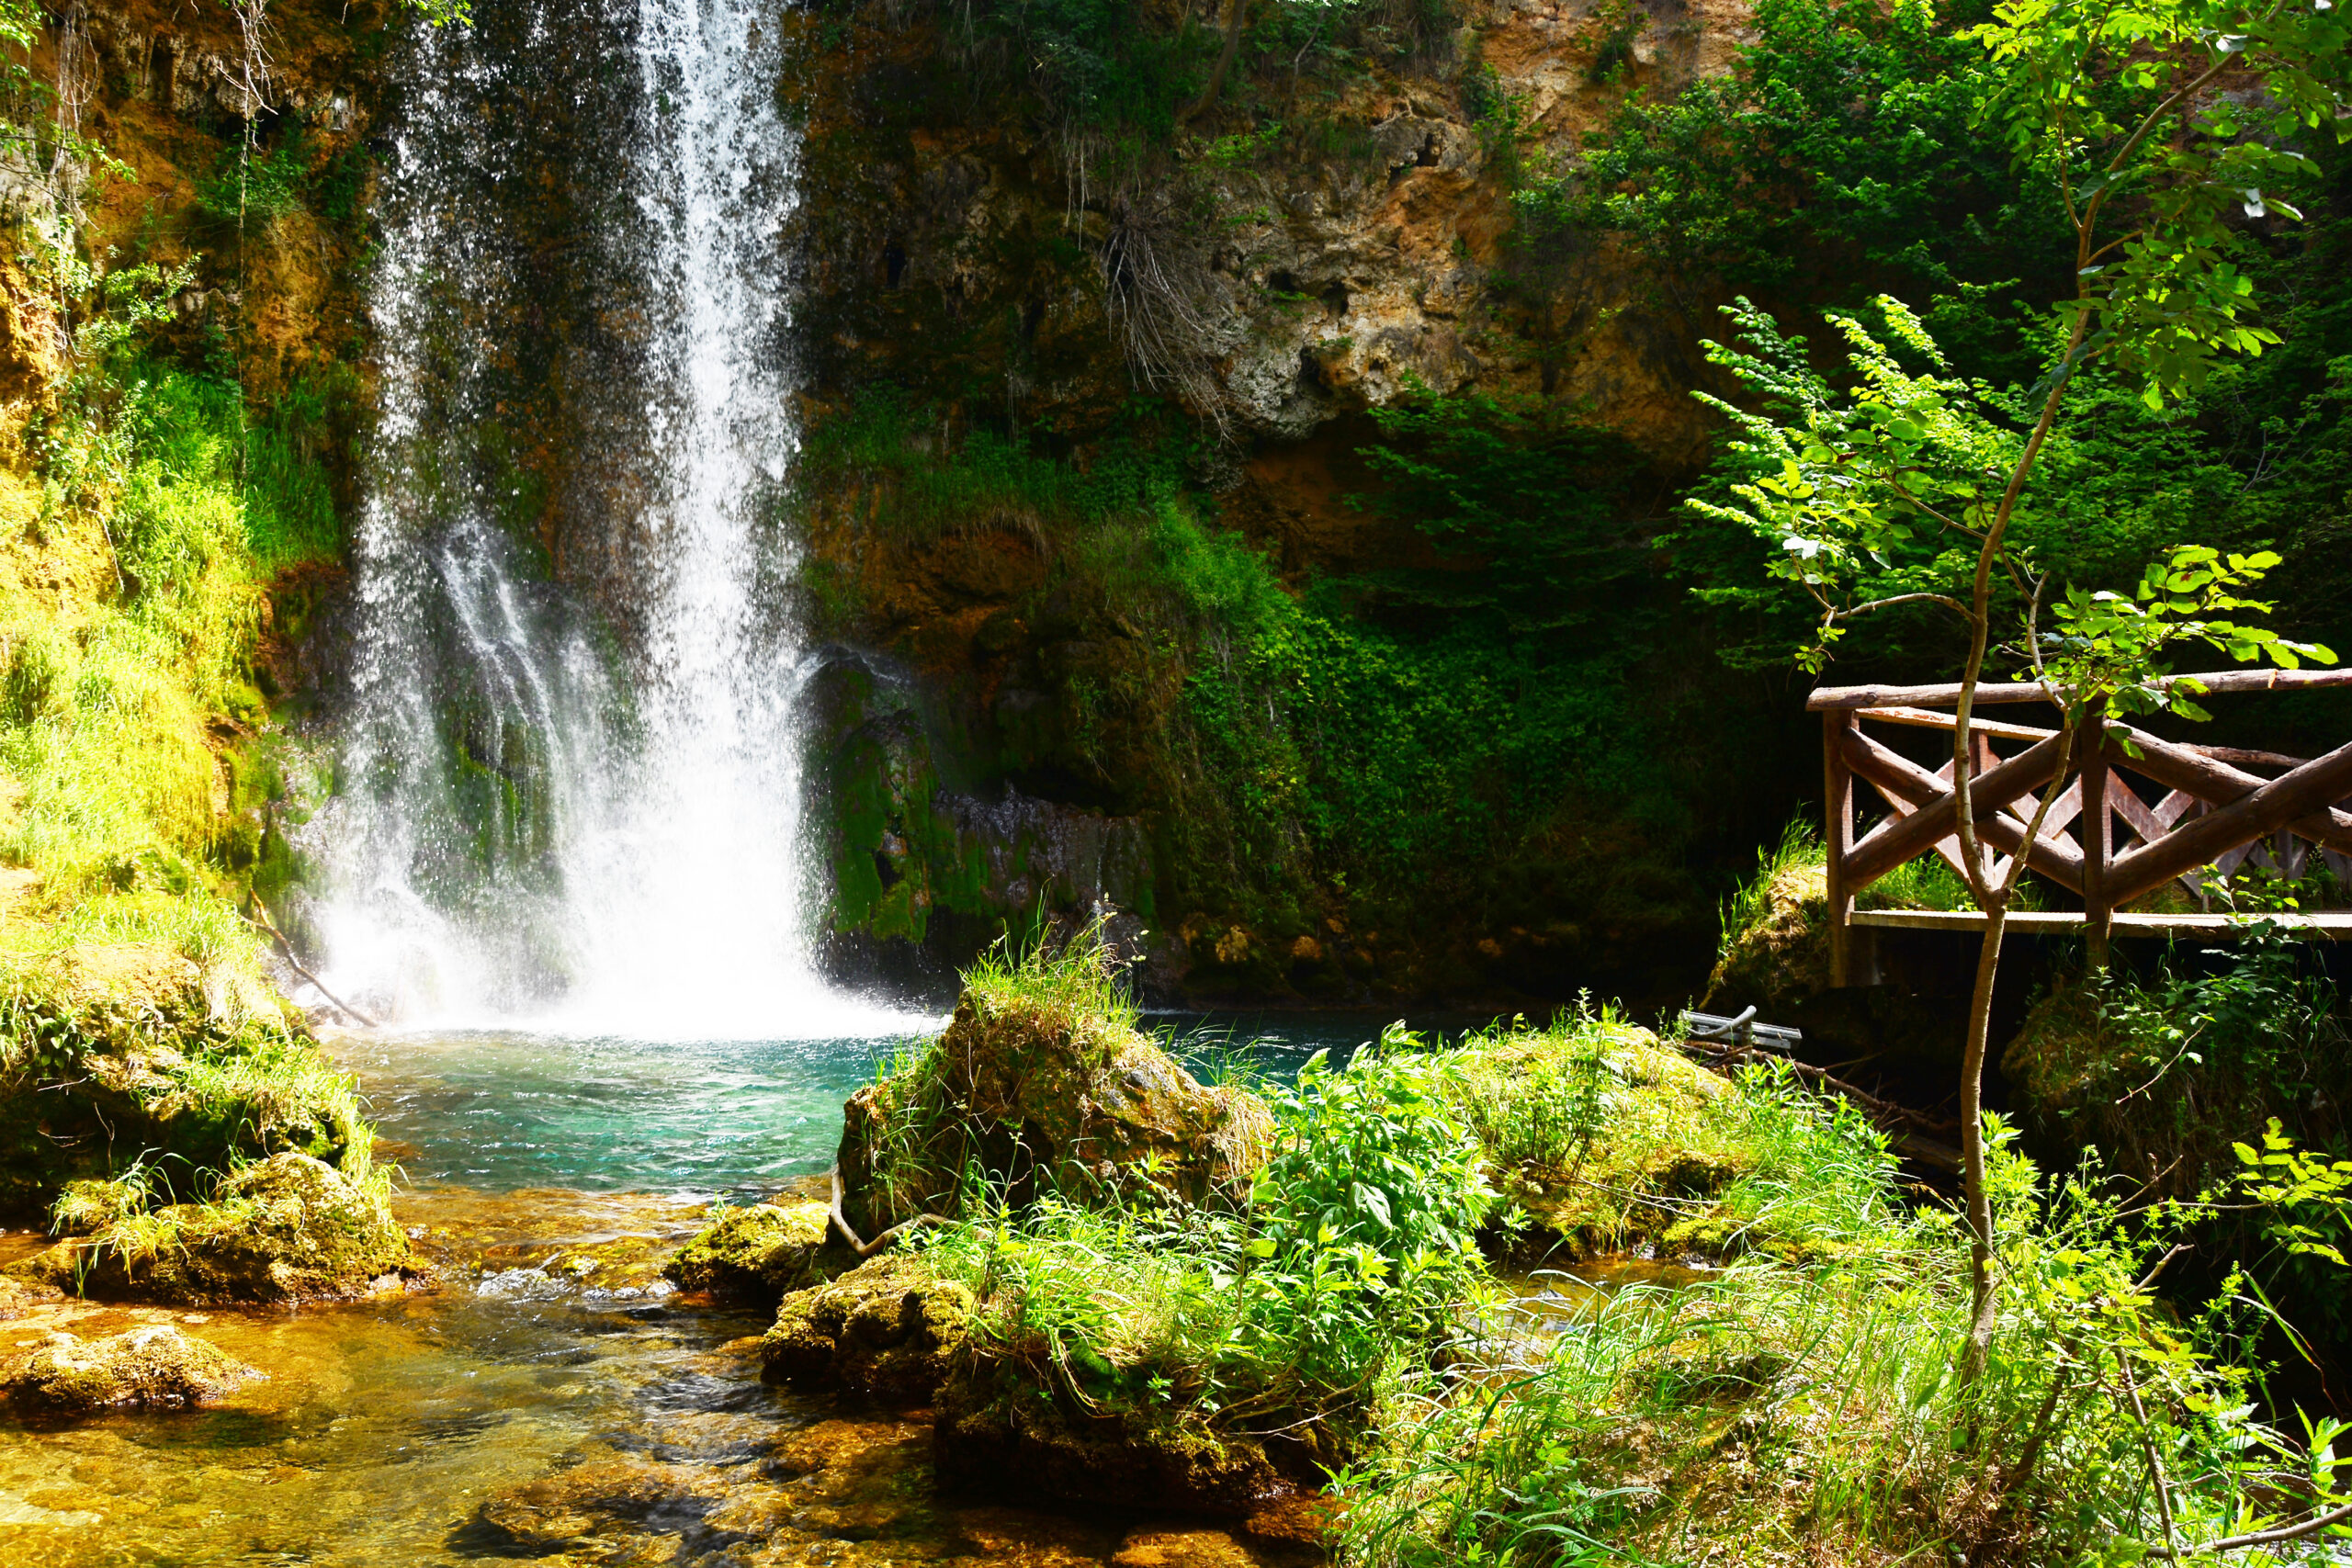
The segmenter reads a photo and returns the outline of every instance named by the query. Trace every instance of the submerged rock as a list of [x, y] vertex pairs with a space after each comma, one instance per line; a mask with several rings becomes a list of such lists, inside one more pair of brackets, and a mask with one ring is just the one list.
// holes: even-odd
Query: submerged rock
[[912, 1406], [929, 1404], [950, 1368], [951, 1359], [964, 1344], [975, 1302], [963, 1285], [943, 1280], [917, 1257], [886, 1254], [824, 1285], [797, 1291], [783, 1299], [774, 1325], [760, 1341], [763, 1372], [768, 1379], [807, 1387], [831, 1388], [892, 1404]]
[[121, 1405], [192, 1407], [263, 1376], [203, 1340], [195, 1339], [170, 1325], [139, 1327], [101, 1339], [85, 1341], [67, 1332], [55, 1332], [0, 1371], [0, 1383], [20, 1405], [72, 1413], [85, 1413]]
[[288, 1152], [250, 1166], [223, 1182], [214, 1201], [121, 1216], [85, 1237], [69, 1240], [11, 1267], [8, 1273], [88, 1295], [193, 1305], [251, 1302], [290, 1302], [362, 1295], [386, 1278], [415, 1269], [409, 1245], [380, 1190], [350, 1180], [315, 1157]]
[[763, 1204], [735, 1210], [689, 1241], [663, 1268], [662, 1274], [680, 1288], [743, 1300], [772, 1302], [793, 1291], [820, 1282], [853, 1259], [845, 1247], [828, 1247], [831, 1231], [828, 1202], [811, 1200], [787, 1204]]
[[913, 1065], [861, 1090], [848, 1101], [838, 1167], [849, 1221], [866, 1236], [922, 1213], [952, 1211], [959, 1185], [972, 1170], [1006, 1184], [1015, 1203], [1046, 1186], [1079, 1202], [1126, 1196], [1238, 1203], [1272, 1143], [1272, 1119], [1257, 1097], [1230, 1086], [1205, 1087], [1138, 1030], [1094, 1008], [1033, 992], [1018, 981], [966, 987], [948, 1030]]

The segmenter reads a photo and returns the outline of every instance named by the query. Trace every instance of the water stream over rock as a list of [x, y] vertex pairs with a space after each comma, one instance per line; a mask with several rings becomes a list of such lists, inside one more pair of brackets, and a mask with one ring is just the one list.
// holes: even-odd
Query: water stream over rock
[[797, 438], [791, 402], [792, 218], [797, 141], [777, 103], [784, 42], [774, 10], [740, 0], [534, 0], [486, 11], [470, 28], [416, 29], [379, 208], [385, 243], [372, 291], [383, 409], [354, 548], [356, 604], [336, 795], [300, 836], [318, 871], [302, 913], [335, 992], [400, 1021], [695, 1039], [856, 1032], [864, 1011], [821, 985], [809, 964], [795, 694], [805, 651], [789, 605], [794, 551], [780, 509]]

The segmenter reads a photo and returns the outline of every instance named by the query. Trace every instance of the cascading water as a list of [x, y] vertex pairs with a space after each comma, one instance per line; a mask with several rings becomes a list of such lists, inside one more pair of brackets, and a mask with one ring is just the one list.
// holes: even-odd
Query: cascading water
[[776, 107], [784, 46], [775, 8], [745, 0], [542, 0], [478, 10], [478, 27], [423, 36], [379, 207], [386, 241], [372, 291], [384, 406], [357, 538], [349, 701], [334, 795], [299, 837], [317, 870], [303, 913], [333, 988], [410, 1023], [526, 1023], [601, 1033], [789, 1036], [860, 1032], [874, 1017], [820, 984], [808, 960], [792, 694], [800, 650], [786, 606], [792, 548], [778, 522], [794, 436], [788, 340], [797, 136]]

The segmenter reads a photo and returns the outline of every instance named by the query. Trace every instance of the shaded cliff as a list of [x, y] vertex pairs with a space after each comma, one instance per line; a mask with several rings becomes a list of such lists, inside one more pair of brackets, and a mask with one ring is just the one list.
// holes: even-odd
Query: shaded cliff
[[[1751, 785], [1804, 745], [1754, 710], [1762, 688], [1715, 667], [1701, 638], [1658, 635], [1680, 612], [1654, 553], [1667, 502], [1708, 451], [1696, 332], [1635, 257], [1601, 240], [1540, 256], [1515, 243], [1526, 180], [1627, 101], [1725, 68], [1745, 34], [1745, 8], [1563, 6], [1256, 19], [1215, 103], [1202, 101], [1221, 39], [1173, 12], [1094, 33], [1057, 11], [828, 7], [807, 17], [804, 362], [812, 429], [799, 474], [808, 612], [836, 641], [882, 657], [852, 684], [890, 696], [828, 710], [834, 959], [848, 973], [941, 973], [1000, 920], [1121, 910], [1162, 992], [1357, 1002], [1411, 996], [1558, 1000], [1592, 983], [1665, 998], [1704, 968], [1716, 857], [1776, 828]], [[1109, 858], [1048, 842], [1133, 843]]]

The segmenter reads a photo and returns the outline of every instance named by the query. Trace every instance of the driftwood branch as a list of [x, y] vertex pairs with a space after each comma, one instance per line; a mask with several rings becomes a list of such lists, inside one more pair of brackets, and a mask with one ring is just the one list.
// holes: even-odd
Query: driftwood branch
[[311, 971], [300, 962], [288, 940], [269, 918], [266, 906], [256, 895], [251, 901], [254, 913], [247, 915], [247, 920], [273, 939], [285, 960], [300, 976], [312, 986], [332, 1006], [364, 1027], [381, 1028], [378, 1021], [339, 998]]
[[918, 1215], [881, 1232], [870, 1241], [863, 1240], [847, 1220], [842, 1208], [843, 1190], [837, 1163], [830, 1168], [831, 1198], [830, 1217], [840, 1236], [860, 1258], [871, 1258], [902, 1233], [913, 1229], [946, 1224], [944, 1217], [929, 1213]]

